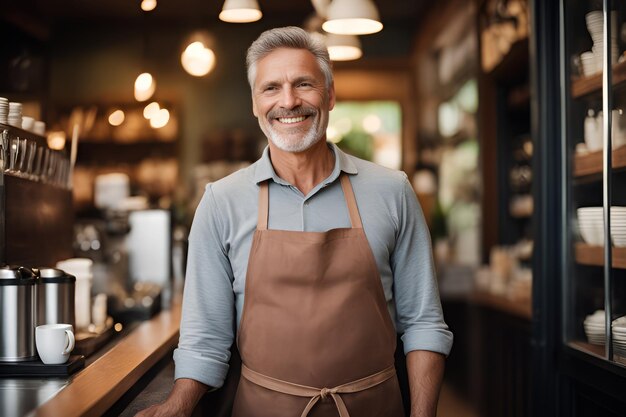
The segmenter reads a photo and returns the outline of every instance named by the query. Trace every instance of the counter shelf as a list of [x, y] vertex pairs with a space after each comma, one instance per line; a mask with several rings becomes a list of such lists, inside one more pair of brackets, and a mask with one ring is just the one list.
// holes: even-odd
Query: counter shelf
[[96, 354], [87, 361], [87, 367], [68, 378], [0, 378], [0, 402], [18, 402], [15, 406], [8, 403], [0, 404], [0, 410], [4, 410], [3, 417], [20, 417], [27, 414], [31, 417], [74, 416], [101, 416], [123, 396], [146, 373], [174, 349], [178, 341], [181, 307], [180, 301], [176, 299], [168, 310], [164, 310], [150, 320], [129, 326], [126, 334], [114, 343], [112, 347], [100, 356]]

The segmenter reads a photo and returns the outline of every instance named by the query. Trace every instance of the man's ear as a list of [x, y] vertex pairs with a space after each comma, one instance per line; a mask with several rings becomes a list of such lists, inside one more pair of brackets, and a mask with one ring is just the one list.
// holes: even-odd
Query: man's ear
[[336, 99], [335, 95], [334, 82], [333, 82], [330, 87], [328, 92], [329, 104], [329, 111], [333, 109], [335, 104]]
[[252, 98], [252, 107], [254, 116], [258, 118], [258, 112], [256, 104], [254, 98]]

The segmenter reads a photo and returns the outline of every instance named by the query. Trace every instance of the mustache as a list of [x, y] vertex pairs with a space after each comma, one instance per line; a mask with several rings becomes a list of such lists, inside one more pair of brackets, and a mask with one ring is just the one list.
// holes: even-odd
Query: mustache
[[271, 110], [267, 115], [268, 119], [284, 118], [304, 116], [312, 116], [317, 114], [317, 109], [310, 107], [301, 107], [291, 110], [279, 109]]

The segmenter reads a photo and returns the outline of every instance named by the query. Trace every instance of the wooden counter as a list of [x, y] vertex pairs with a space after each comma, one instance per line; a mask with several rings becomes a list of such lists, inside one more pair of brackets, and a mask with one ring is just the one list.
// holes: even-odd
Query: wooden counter
[[529, 321], [532, 319], [532, 304], [530, 300], [519, 300], [511, 299], [501, 295], [497, 295], [483, 291], [473, 291], [470, 295], [469, 300], [470, 302], [483, 306], [492, 308]]
[[102, 415], [152, 367], [175, 347], [178, 341], [181, 309], [180, 302], [174, 302], [169, 310], [164, 310], [152, 319], [141, 324], [127, 336], [122, 339], [110, 350], [92, 364], [74, 376], [66, 387], [56, 395], [33, 412], [31, 416], [53, 417], [96, 416]]

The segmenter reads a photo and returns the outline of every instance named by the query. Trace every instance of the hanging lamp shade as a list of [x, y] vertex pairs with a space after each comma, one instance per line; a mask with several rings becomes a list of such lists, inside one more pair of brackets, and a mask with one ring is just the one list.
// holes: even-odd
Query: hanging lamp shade
[[333, 0], [329, 6], [327, 12], [327, 21], [323, 23], [322, 27], [325, 32], [344, 35], [362, 35], [376, 33], [382, 30], [383, 26], [380, 20], [378, 11], [372, 0]]
[[226, 22], [237, 23], [247, 23], [257, 21], [262, 17], [262, 13], [259, 7], [257, 0], [225, 0], [222, 10], [219, 15], [219, 19]]
[[326, 43], [331, 61], [346, 61], [359, 59], [362, 55], [361, 44], [359, 38], [355, 35], [344, 35], [328, 34], [326, 37]]

